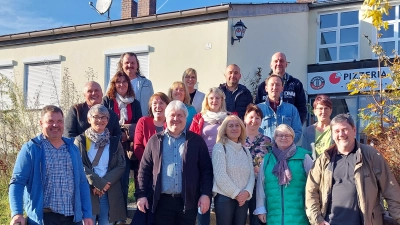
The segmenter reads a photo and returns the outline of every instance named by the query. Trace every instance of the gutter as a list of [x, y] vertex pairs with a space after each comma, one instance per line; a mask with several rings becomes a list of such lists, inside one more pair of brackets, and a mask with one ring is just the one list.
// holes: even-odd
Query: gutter
[[356, 3], [356, 4], [365, 2], [362, 0], [324, 0], [320, 1], [316, 0], [308, 5], [310, 9], [313, 8], [325, 7], [329, 6], [340, 5], [352, 4]]
[[66, 34], [91, 30], [95, 30], [99, 29], [117, 27], [127, 25], [137, 24], [160, 21], [172, 19], [182, 18], [215, 13], [231, 10], [231, 4], [226, 4], [224, 5], [207, 7], [195, 9], [179, 11], [175, 12], [160, 14], [151, 15], [147, 16], [116, 20], [94, 23], [78, 25], [50, 29], [44, 30], [21, 33], [4, 35], [0, 36], [0, 42], [5, 41], [9, 41], [13, 40], [24, 39], [62, 34]]

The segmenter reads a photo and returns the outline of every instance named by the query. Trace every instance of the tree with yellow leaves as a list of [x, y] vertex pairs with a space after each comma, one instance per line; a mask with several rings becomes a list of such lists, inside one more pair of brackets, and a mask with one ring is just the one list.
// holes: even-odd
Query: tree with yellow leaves
[[388, 30], [388, 22], [382, 20], [383, 15], [388, 15], [391, 7], [388, 0], [364, 0], [363, 9], [365, 8], [364, 16], [363, 20], [368, 20], [375, 28], [377, 32], [377, 40], [375, 44], [367, 37], [368, 41], [373, 53], [377, 55], [379, 71], [381, 66], [389, 67], [392, 72], [384, 77], [392, 80], [391, 84], [384, 86], [382, 81], [383, 77], [381, 75], [378, 81], [371, 79], [368, 75], [362, 74], [360, 78], [351, 80], [347, 87], [351, 95], [361, 94], [365, 95], [370, 102], [366, 108], [360, 109], [359, 116], [365, 127], [363, 131], [367, 136], [369, 141], [385, 158], [389, 164], [398, 181], [400, 181], [400, 149], [399, 151], [400, 142], [400, 59], [397, 53], [393, 49], [395, 57], [391, 58], [386, 55], [387, 54], [379, 44], [380, 33], [381, 29]]

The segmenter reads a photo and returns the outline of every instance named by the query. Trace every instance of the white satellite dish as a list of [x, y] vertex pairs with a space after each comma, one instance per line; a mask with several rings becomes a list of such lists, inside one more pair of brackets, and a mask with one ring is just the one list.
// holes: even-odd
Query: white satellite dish
[[96, 5], [94, 8], [93, 3], [94, 2], [89, 2], [89, 5], [95, 9], [100, 15], [102, 15], [106, 13], [108, 13], [108, 19], [110, 19], [109, 15], [109, 11], [112, 4], [112, 0], [98, 0], [96, 1]]

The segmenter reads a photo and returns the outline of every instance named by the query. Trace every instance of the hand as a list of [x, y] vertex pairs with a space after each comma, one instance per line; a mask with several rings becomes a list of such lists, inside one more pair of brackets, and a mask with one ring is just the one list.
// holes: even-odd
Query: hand
[[127, 136], [125, 132], [122, 132], [121, 141], [122, 142], [124, 142], [128, 140]]
[[263, 223], [266, 223], [266, 214], [259, 214], [258, 216], [259, 220]]
[[15, 225], [19, 224], [21, 225], [25, 225], [25, 219], [22, 214], [18, 214], [14, 215], [10, 223], [10, 225]]
[[324, 221], [320, 223], [318, 224], [320, 225], [330, 225], [328, 222]]
[[108, 191], [109, 187], [110, 189], [111, 184], [112, 183], [108, 182], [107, 183], [103, 189], [103, 194]]
[[84, 218], [83, 221], [83, 225], [94, 225], [93, 220], [90, 218]]
[[210, 198], [206, 195], [202, 195], [199, 200], [198, 203], [198, 207], [200, 207], [201, 214], [203, 214], [207, 212], [210, 206]]
[[254, 173], [256, 176], [259, 172], [260, 168], [259, 166], [255, 166], [254, 169]]
[[92, 191], [94, 195], [98, 195], [100, 197], [105, 193], [96, 188], [93, 188]]
[[243, 206], [248, 198], [249, 198], [250, 194], [247, 191], [243, 190], [237, 195], [236, 200], [238, 201], [239, 205], [239, 206]]
[[146, 209], [150, 209], [149, 208], [148, 202], [146, 197], [141, 197], [143, 198], [139, 198], [137, 201], [137, 206], [139, 210], [145, 213], [146, 213]]

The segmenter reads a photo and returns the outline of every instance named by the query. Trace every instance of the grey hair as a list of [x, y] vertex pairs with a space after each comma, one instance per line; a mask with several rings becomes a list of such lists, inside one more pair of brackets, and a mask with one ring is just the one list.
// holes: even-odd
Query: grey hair
[[90, 108], [87, 115], [87, 118], [91, 118], [89, 117], [92, 116], [97, 113], [98, 114], [100, 114], [107, 117], [108, 119], [110, 116], [108, 109], [104, 106], [100, 104], [97, 104], [91, 107]]
[[293, 138], [295, 138], [295, 133], [294, 131], [289, 125], [285, 124], [279, 124], [281, 125], [277, 126], [275, 130], [273, 135], [275, 140], [277, 133], [277, 131], [289, 131]]
[[165, 110], [165, 113], [166, 117], [170, 114], [172, 110], [182, 110], [184, 112], [185, 116], [186, 119], [188, 115], [188, 111], [186, 105], [182, 102], [178, 100], [174, 100], [169, 103]]
[[82, 90], [84, 94], [86, 92], [87, 88], [87, 86], [94, 84], [98, 85], [100, 88], [101, 93], [102, 91], [102, 89], [99, 83], [95, 81], [88, 81], [84, 86], [83, 90]]
[[330, 124], [331, 126], [331, 127], [335, 124], [346, 122], [353, 128], [355, 128], [355, 123], [353, 119], [350, 114], [339, 114], [337, 115], [332, 119]]

